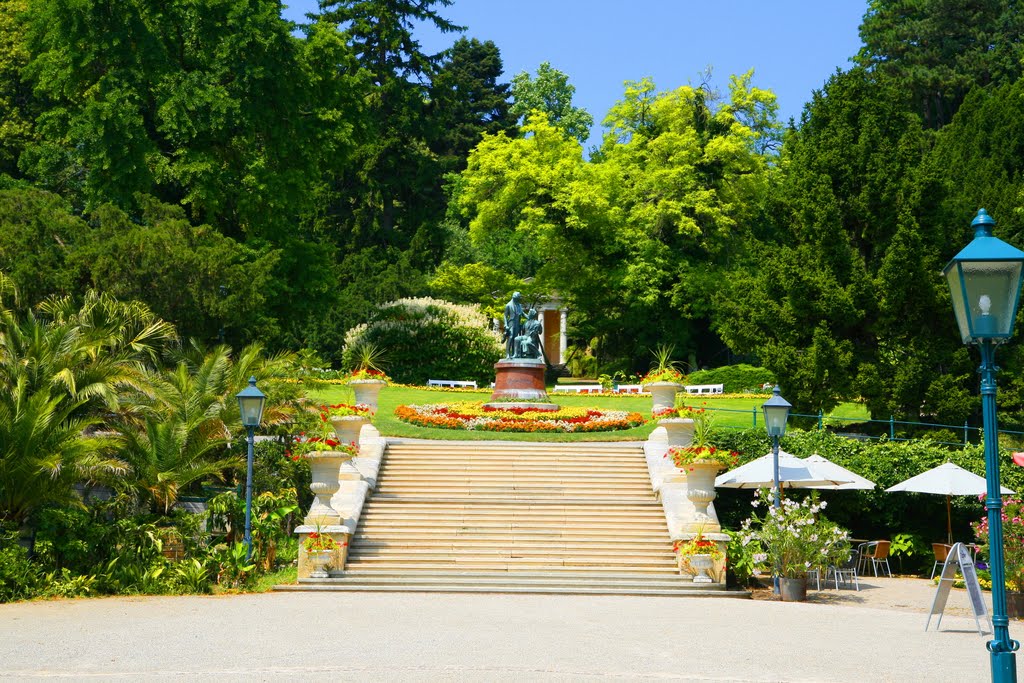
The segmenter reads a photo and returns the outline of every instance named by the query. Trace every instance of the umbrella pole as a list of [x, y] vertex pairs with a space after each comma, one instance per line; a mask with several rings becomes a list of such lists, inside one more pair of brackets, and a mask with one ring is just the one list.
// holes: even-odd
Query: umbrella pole
[[952, 544], [951, 523], [951, 497], [948, 493], [946, 496], [947, 520], [947, 540], [949, 544]]

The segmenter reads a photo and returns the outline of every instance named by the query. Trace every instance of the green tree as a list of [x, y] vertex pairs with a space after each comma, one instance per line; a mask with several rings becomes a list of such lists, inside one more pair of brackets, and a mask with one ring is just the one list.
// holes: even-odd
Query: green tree
[[568, 76], [545, 61], [539, 66], [535, 78], [525, 71], [513, 76], [511, 89], [513, 98], [511, 113], [522, 120], [524, 124], [528, 122], [534, 112], [540, 111], [546, 115], [550, 123], [567, 135], [583, 143], [588, 139], [590, 128], [593, 124], [593, 118], [587, 111], [572, 104], [575, 87], [569, 83]]
[[440, 191], [438, 162], [429, 147], [428, 86], [443, 57], [424, 53], [412, 32], [417, 23], [430, 24], [442, 32], [463, 30], [442, 17], [433, 6], [449, 7], [451, 0], [342, 0], [322, 2], [320, 20], [338, 25], [370, 78], [365, 137], [354, 154], [351, 166], [335, 180], [329, 213], [340, 229], [335, 239], [347, 250], [388, 247], [410, 252], [418, 265], [433, 262], [443, 248], [435, 225], [443, 214], [443, 196]]
[[435, 127], [431, 147], [440, 158], [444, 172], [460, 172], [465, 166], [465, 161], [471, 149], [479, 143], [483, 135], [504, 132], [512, 135], [516, 128], [514, 117], [510, 114], [509, 85], [499, 82], [503, 69], [500, 51], [492, 41], [481, 42], [476, 39], [460, 38], [452, 47], [432, 78], [430, 89], [430, 116]]
[[[21, 155], [21, 168], [43, 185], [92, 208], [108, 202], [131, 210], [137, 192], [188, 206], [193, 220], [213, 224], [230, 236], [253, 235], [272, 239], [287, 232], [298, 213], [309, 209], [320, 179], [323, 108], [312, 99], [315, 92], [301, 43], [289, 34], [291, 26], [280, 18], [280, 4], [272, 0], [209, 2], [200, 8], [181, 0], [154, 6], [131, 2], [114, 10], [101, 0], [89, 0], [69, 6], [56, 0], [29, 3], [27, 43], [32, 57], [25, 71], [46, 107], [36, 120], [37, 140]], [[335, 120], [334, 145], [346, 134], [345, 120]]]
[[856, 58], [857, 63], [872, 70], [910, 92], [914, 109], [928, 127], [938, 128], [950, 122], [964, 98], [972, 87], [1013, 82], [1020, 76], [1024, 67], [1024, 49], [1019, 38], [1024, 32], [1024, 14], [1015, 0], [872, 0], [860, 28], [860, 35], [864, 44]]
[[28, 7], [28, 0], [1, 0], [0, 5], [0, 174], [16, 175], [18, 159], [24, 147], [32, 137], [32, 121], [35, 115], [34, 99], [29, 85], [22, 77], [21, 72], [29, 60], [29, 52], [24, 42], [24, 27], [20, 17]]
[[133, 222], [125, 212], [112, 205], [101, 206], [90, 215], [94, 227], [80, 238], [72, 260], [79, 269], [87, 271], [93, 286], [119, 299], [143, 301], [161, 317], [174, 323], [182, 337], [212, 342], [222, 334], [227, 339], [249, 341], [255, 338], [272, 338], [279, 332], [279, 323], [270, 301], [287, 276], [277, 271], [281, 251], [266, 248], [256, 249], [241, 244], [206, 225], [195, 227], [190, 224], [181, 208], [159, 203], [151, 198], [140, 197], [141, 213], [139, 222]]

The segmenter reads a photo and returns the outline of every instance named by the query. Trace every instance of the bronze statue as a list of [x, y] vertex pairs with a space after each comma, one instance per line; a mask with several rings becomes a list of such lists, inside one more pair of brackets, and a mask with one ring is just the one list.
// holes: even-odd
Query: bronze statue
[[523, 333], [517, 339], [519, 343], [519, 357], [526, 358], [540, 358], [542, 353], [541, 346], [541, 324], [538, 318], [538, 314], [536, 310], [531, 308], [528, 313]]
[[523, 308], [521, 302], [521, 293], [517, 291], [513, 293], [511, 300], [504, 306], [504, 339], [506, 346], [506, 358], [512, 358], [519, 357], [516, 346], [516, 339], [523, 334], [523, 322], [522, 324]]

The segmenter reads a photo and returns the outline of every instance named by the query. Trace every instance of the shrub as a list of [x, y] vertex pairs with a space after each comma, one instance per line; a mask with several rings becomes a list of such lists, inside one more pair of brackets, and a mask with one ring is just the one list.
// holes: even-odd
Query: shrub
[[773, 375], [768, 369], [742, 364], [725, 366], [708, 370], [699, 370], [692, 373], [687, 377], [687, 383], [693, 385], [716, 384], [723, 384], [725, 393], [738, 393], [748, 390], [760, 390], [762, 385], [776, 382]]
[[17, 545], [11, 545], [0, 549], [0, 603], [31, 598], [39, 594], [42, 586], [42, 576], [40, 571], [28, 558], [28, 554], [25, 548]]
[[491, 321], [476, 308], [428, 298], [400, 300], [383, 305], [374, 312], [367, 323], [354, 327], [346, 334], [342, 365], [352, 369], [357, 363], [356, 349], [370, 343], [384, 350], [390, 374], [397, 383], [424, 384], [431, 378], [475, 380], [479, 383], [489, 383], [493, 378], [493, 365], [503, 354], [499, 336], [491, 328]]

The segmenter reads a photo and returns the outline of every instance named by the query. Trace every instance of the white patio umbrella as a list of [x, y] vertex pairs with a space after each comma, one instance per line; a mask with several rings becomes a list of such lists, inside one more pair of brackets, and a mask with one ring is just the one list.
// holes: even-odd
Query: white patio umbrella
[[[781, 488], [807, 488], [819, 486], [829, 486], [850, 483], [854, 480], [848, 476], [833, 476], [817, 469], [817, 465], [780, 450], [779, 455], [779, 482]], [[766, 488], [774, 485], [772, 452], [764, 456], [718, 476], [715, 481], [715, 486], [725, 488]]]
[[[918, 492], [946, 495], [947, 521], [947, 540], [952, 543], [951, 524], [951, 507], [950, 498], [954, 495], [968, 495], [977, 496], [987, 493], [987, 480], [952, 463], [947, 462], [886, 489], [887, 492]], [[1005, 487], [1000, 487], [1003, 494], [1013, 494], [1011, 490]]]
[[849, 483], [820, 486], [810, 486], [806, 488], [840, 490], [874, 489], [877, 484], [845, 468], [834, 463], [818, 454], [813, 454], [802, 460], [814, 464], [815, 470], [833, 477], [847, 479]]

